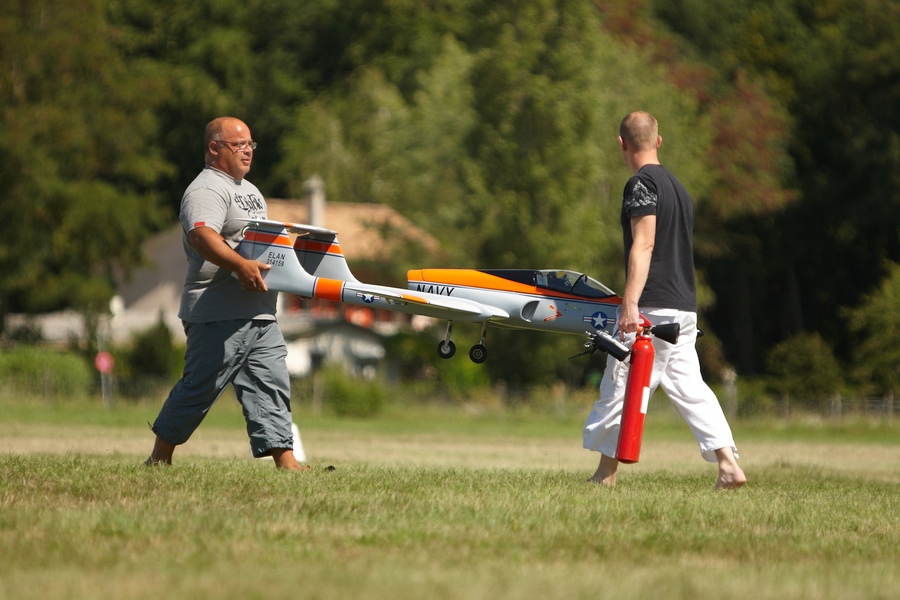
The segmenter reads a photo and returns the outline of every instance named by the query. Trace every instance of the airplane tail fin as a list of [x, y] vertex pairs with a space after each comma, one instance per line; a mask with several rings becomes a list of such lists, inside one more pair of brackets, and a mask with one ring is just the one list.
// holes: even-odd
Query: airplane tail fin
[[236, 249], [242, 256], [271, 266], [263, 275], [269, 289], [287, 292], [313, 298], [315, 287], [315, 278], [306, 272], [298, 259], [298, 255], [294, 250], [289, 232], [294, 231], [303, 231], [306, 226], [296, 226], [286, 223], [264, 220], [248, 220], [243, 239]]
[[294, 229], [302, 233], [297, 238], [294, 244], [294, 249], [304, 270], [313, 276], [355, 283], [359, 283], [351, 272], [343, 253], [335, 231], [306, 225], [296, 225]]

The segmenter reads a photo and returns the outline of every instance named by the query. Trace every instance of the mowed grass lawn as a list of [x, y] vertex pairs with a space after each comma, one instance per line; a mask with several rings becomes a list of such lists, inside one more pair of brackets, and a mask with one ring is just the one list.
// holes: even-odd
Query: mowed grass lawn
[[865, 421], [783, 423], [756, 421], [733, 423], [749, 484], [736, 492], [714, 492], [715, 467], [702, 461], [685, 426], [668, 412], [651, 406], [640, 463], [623, 467], [615, 490], [584, 483], [596, 465], [597, 455], [581, 449], [580, 427], [589, 405], [550, 415], [489, 411], [477, 414], [462, 408], [391, 408], [375, 420], [341, 420], [295, 412], [307, 458], [316, 470], [302, 474], [275, 471], [270, 461], [251, 460], [237, 403], [223, 399], [169, 468], [141, 467], [153, 441], [145, 422], [155, 417], [157, 405], [0, 401], [0, 598], [322, 598], [439, 598], [864, 599], [900, 597], [900, 441], [897, 427]]

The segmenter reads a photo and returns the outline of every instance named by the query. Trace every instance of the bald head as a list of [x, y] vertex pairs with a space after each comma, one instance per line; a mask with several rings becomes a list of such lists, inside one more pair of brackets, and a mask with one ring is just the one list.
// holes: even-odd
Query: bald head
[[631, 169], [633, 173], [637, 173], [645, 164], [659, 164], [657, 152], [663, 140], [658, 134], [658, 125], [656, 119], [647, 112], [637, 111], [627, 115], [621, 122], [618, 139], [623, 159], [627, 166]]
[[619, 132], [620, 137], [635, 151], [654, 151], [658, 146], [658, 125], [657, 121], [653, 116], [646, 112], [640, 111], [636, 111], [627, 115], [622, 121], [620, 125]]
[[242, 120], [232, 117], [220, 117], [209, 122], [204, 130], [205, 158], [205, 165], [219, 169], [232, 176], [237, 180], [241, 180], [250, 170], [255, 146], [248, 126]]
[[238, 128], [248, 129], [246, 125], [239, 119], [232, 117], [225, 116], [214, 119], [207, 124], [204, 130], [204, 146], [208, 148], [211, 141], [222, 140], [226, 130], [230, 130], [237, 127]]

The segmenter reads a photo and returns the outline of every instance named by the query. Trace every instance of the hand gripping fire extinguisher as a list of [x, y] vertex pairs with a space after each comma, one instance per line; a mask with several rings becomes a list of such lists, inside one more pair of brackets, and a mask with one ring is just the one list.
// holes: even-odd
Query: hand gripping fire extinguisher
[[649, 401], [651, 376], [655, 357], [655, 351], [650, 334], [672, 344], [676, 342], [680, 332], [680, 323], [670, 323], [654, 326], [641, 314], [641, 327], [631, 348], [629, 348], [602, 330], [590, 335], [587, 353], [601, 350], [607, 352], [622, 363], [630, 356], [630, 367], [627, 382], [617, 449], [617, 459], [624, 463], [637, 463], [639, 458], [645, 419]]

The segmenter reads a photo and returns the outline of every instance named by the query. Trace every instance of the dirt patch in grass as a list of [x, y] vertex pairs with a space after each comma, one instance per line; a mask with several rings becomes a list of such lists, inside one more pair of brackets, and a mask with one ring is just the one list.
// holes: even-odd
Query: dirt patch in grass
[[[580, 431], [573, 430], [572, 436], [531, 438], [525, 435], [445, 434], [418, 433], [396, 434], [362, 432], [357, 429], [351, 432], [310, 430], [300, 432], [304, 453], [311, 464], [368, 464], [381, 466], [495, 469], [532, 469], [578, 471], [591, 475], [600, 455], [581, 448]], [[756, 441], [749, 440], [739, 444], [742, 465], [752, 482], [771, 468], [789, 466], [840, 473], [847, 476], [900, 483], [900, 445]], [[122, 455], [124, 460], [141, 461], [150, 451], [154, 436], [148, 428], [82, 425], [0, 424], [0, 454], [52, 454]], [[645, 437], [639, 464], [621, 466], [621, 474], [666, 470], [714, 475], [715, 465], [703, 461], [693, 440], [657, 440]], [[178, 449], [175, 457], [201, 457], [252, 460], [245, 433], [237, 428], [201, 427], [190, 441]]]

